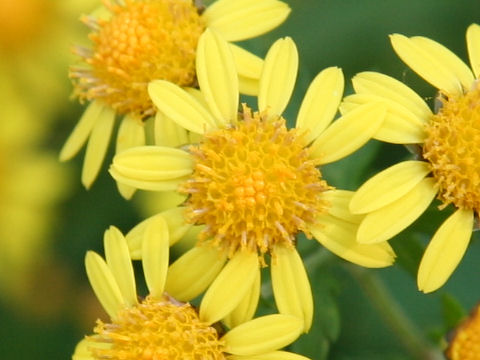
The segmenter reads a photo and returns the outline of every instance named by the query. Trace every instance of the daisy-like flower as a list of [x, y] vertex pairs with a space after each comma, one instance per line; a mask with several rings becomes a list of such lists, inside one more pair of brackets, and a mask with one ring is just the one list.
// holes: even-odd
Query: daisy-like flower
[[[93, 30], [89, 37], [94, 45], [90, 48], [78, 46], [73, 50], [83, 60], [81, 64], [71, 67], [70, 75], [74, 85], [74, 94], [82, 101], [91, 102], [62, 149], [59, 159], [67, 160], [73, 157], [88, 140], [81, 181], [87, 188], [91, 186], [101, 167], [114, 125], [115, 115], [121, 116], [122, 120], [117, 136], [116, 153], [132, 146], [145, 144], [144, 122], [156, 114], [156, 109], [148, 95], [147, 88], [149, 81], [161, 79], [183, 87], [195, 87], [197, 83], [195, 68], [196, 50], [199, 37], [207, 29], [214, 29], [229, 41], [238, 41], [252, 38], [268, 31], [277, 26], [285, 20], [291, 10], [286, 4], [277, 0], [218, 0], [206, 8], [196, 6], [192, 0], [103, 0], [104, 8], [91, 15], [82, 17], [83, 22]], [[241, 91], [247, 94], [256, 94], [262, 64], [261, 59], [234, 44], [230, 44], [241, 75]], [[161, 113], [155, 119], [155, 136], [158, 143], [169, 131], [179, 131]], [[134, 194], [131, 188], [119, 187], [120, 192], [127, 198]]]
[[78, 344], [72, 360], [130, 359], [209, 360], [221, 360], [226, 359], [245, 360], [254, 358], [288, 360], [309, 360], [302, 356], [278, 350], [294, 341], [302, 333], [303, 321], [293, 316], [277, 314], [263, 316], [229, 329], [217, 322], [213, 323], [202, 315], [202, 306], [199, 310], [190, 304], [178, 300], [165, 291], [169, 257], [169, 234], [167, 222], [158, 216], [147, 228], [142, 250], [143, 254], [142, 264], [149, 295], [140, 299], [137, 294], [134, 273], [126, 240], [119, 230], [113, 227], [105, 232], [104, 243], [106, 259], [91, 251], [86, 254], [86, 267], [88, 278], [97, 297], [109, 316], [110, 322], [97, 321], [93, 335], [87, 337]]
[[366, 214], [358, 230], [358, 242], [366, 244], [378, 243], [390, 239], [408, 226], [422, 214], [436, 196], [441, 202], [440, 210], [451, 204], [455, 209], [454, 213], [439, 227], [429, 244], [420, 263], [417, 280], [419, 289], [425, 292], [435, 291], [445, 283], [460, 261], [468, 246], [474, 224], [480, 208], [480, 148], [478, 144], [480, 137], [480, 88], [477, 80], [480, 74], [480, 27], [474, 23], [467, 30], [468, 51], [472, 70], [454, 54], [438, 43], [425, 37], [407, 37], [397, 34], [390, 36], [394, 50], [407, 65], [439, 90], [439, 109], [433, 113], [422, 98], [402, 83], [388, 76], [373, 72], [361, 73], [352, 80], [356, 94], [346, 98], [342, 108], [347, 113], [359, 105], [381, 101], [388, 109], [385, 121], [375, 135], [377, 139], [393, 143], [406, 144], [417, 150], [417, 158], [399, 163], [377, 174], [358, 189], [350, 204], [350, 210], [357, 214]]
[[454, 331], [453, 335], [449, 341], [448, 347], [446, 351], [446, 355], [449, 360], [476, 360], [480, 359], [480, 307], [478, 304], [473, 310], [469, 317], [462, 322]]
[[142, 189], [162, 191], [175, 190], [189, 196], [180, 213], [179, 222], [203, 226], [197, 246], [183, 255], [172, 266], [166, 289], [178, 298], [178, 286], [200, 292], [212, 282], [203, 300], [209, 305], [201, 307], [212, 321], [220, 319], [241, 304], [258, 300], [260, 267], [265, 264], [265, 254], [272, 255], [271, 272], [275, 300], [280, 312], [304, 318], [306, 332], [310, 328], [313, 310], [310, 285], [301, 259], [296, 249], [296, 235], [301, 232], [314, 237], [331, 251], [348, 260], [364, 266], [379, 267], [391, 265], [394, 255], [387, 243], [376, 245], [361, 245], [355, 242], [356, 228], [362, 217], [350, 214], [347, 207], [351, 192], [332, 189], [322, 177], [318, 165], [335, 161], [353, 152], [367, 141], [383, 121], [385, 111], [369, 104], [331, 124], [343, 93], [343, 76], [340, 69], [333, 67], [322, 71], [311, 84], [301, 106], [295, 129], [288, 129], [282, 114], [290, 98], [294, 86], [298, 64], [298, 56], [295, 44], [290, 38], [280, 39], [268, 51], [261, 76], [257, 112], [244, 104], [239, 112], [238, 81], [233, 57], [227, 43], [212, 31], [207, 30], [200, 39], [197, 56], [197, 73], [201, 94], [194, 96], [167, 81], [154, 81], [149, 86], [149, 93], [158, 109], [200, 138], [199, 143], [184, 149], [158, 146], [147, 146], [129, 149], [114, 157], [110, 172], [116, 180]]

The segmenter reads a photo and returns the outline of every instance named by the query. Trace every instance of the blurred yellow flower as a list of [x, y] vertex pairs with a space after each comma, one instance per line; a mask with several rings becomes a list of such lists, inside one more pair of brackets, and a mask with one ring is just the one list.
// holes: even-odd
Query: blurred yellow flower
[[473, 310], [469, 317], [462, 322], [454, 331], [452, 338], [450, 339], [448, 347], [446, 351], [446, 355], [449, 360], [476, 360], [480, 359], [480, 306], [477, 305]]
[[439, 90], [440, 108], [434, 114], [421, 97], [402, 83], [385, 75], [369, 72], [358, 74], [352, 81], [357, 94], [346, 98], [341, 110], [348, 112], [361, 104], [381, 101], [388, 109], [384, 123], [375, 135], [377, 139], [393, 143], [418, 145], [417, 159], [399, 163], [379, 173], [360, 187], [349, 204], [352, 212], [366, 215], [359, 228], [357, 239], [360, 243], [371, 244], [388, 240], [410, 225], [425, 211], [436, 195], [442, 203], [440, 210], [452, 204], [456, 210], [439, 228], [430, 242], [421, 261], [418, 273], [418, 288], [425, 292], [434, 291], [444, 284], [457, 266], [466, 250], [471, 237], [474, 220], [480, 209], [480, 151], [478, 145], [480, 138], [480, 90], [478, 80], [480, 73], [480, 26], [473, 24], [467, 29], [467, 44], [472, 70], [454, 54], [438, 43], [425, 37], [407, 37], [396, 34], [391, 36], [392, 46], [401, 59], [416, 72]]
[[[52, 239], [48, 235], [55, 223], [54, 208], [60, 198], [64, 195], [66, 187], [66, 173], [59, 165], [54, 155], [40, 149], [38, 145], [25, 138], [25, 130], [30, 126], [18, 118], [11, 122], [3, 118], [0, 124], [0, 199], [0, 245], [2, 249], [0, 253], [0, 293], [3, 298], [17, 303], [19, 298], [24, 303], [29, 301], [24, 298], [30, 298], [31, 294], [26, 293], [31, 287], [28, 281], [36, 270], [49, 256], [49, 245]], [[23, 128], [18, 126], [18, 121], [22, 124]]]
[[30, 136], [37, 136], [45, 133], [46, 128], [45, 123], [51, 120], [52, 116], [62, 108], [61, 104], [68, 104], [68, 82], [65, 77], [72, 56], [69, 49], [71, 42], [80, 37], [81, 29], [75, 22], [78, 12], [91, 10], [93, 0], [14, 0], [0, 0], [0, 81], [2, 85], [0, 89], [0, 95], [2, 99], [0, 110], [0, 118], [4, 119], [23, 118], [35, 119], [29, 123], [28, 131], [23, 129]]
[[93, 335], [87, 337], [79, 343], [72, 360], [127, 359], [137, 359], [141, 358], [183, 360], [208, 359], [228, 359], [246, 360], [260, 354], [267, 359], [309, 360], [305, 357], [277, 350], [293, 342], [300, 334], [303, 328], [301, 319], [292, 316], [279, 314], [263, 316], [243, 323], [229, 330], [220, 323], [211, 320], [202, 307], [198, 310], [190, 304], [179, 301], [165, 291], [169, 259], [169, 235], [167, 222], [161, 217], [157, 217], [155, 221], [149, 224], [142, 247], [142, 262], [145, 279], [149, 293], [145, 298], [138, 298], [136, 291], [135, 278], [126, 240], [118, 229], [112, 227], [105, 232], [104, 243], [106, 261], [94, 252], [88, 252], [85, 259], [87, 274], [95, 294], [110, 317], [110, 323], [98, 320]]
[[[92, 47], [77, 46], [74, 51], [83, 60], [80, 64], [71, 67], [70, 75], [74, 84], [74, 94], [82, 101], [87, 100], [90, 104], [61, 151], [60, 160], [67, 160], [73, 157], [88, 140], [81, 182], [88, 188], [92, 185], [101, 167], [111, 135], [116, 114], [123, 117], [117, 137], [116, 153], [131, 147], [145, 144], [144, 124], [146, 120], [156, 114], [156, 110], [147, 93], [148, 82], [158, 78], [183, 87], [195, 87], [197, 83], [195, 68], [197, 42], [200, 35], [207, 29], [214, 29], [229, 41], [237, 41], [255, 37], [272, 29], [284, 21], [291, 10], [286, 4], [277, 0], [218, 0], [205, 9], [196, 7], [191, 0], [135, 0], [117, 1], [103, 0], [105, 7], [90, 16], [83, 16], [82, 21], [93, 30], [90, 36]], [[234, 44], [230, 44], [241, 76], [242, 92], [252, 94], [257, 92], [258, 78], [262, 65], [261, 59]], [[164, 118], [160, 113], [154, 122], [159, 137], [165, 136]], [[118, 188], [124, 197], [131, 198], [134, 189], [124, 186]]]
[[81, 30], [74, 21], [80, 11], [88, 11], [92, 9], [90, 0], [0, 0], [0, 95], [1, 99], [0, 114], [0, 208], [0, 243], [2, 250], [0, 257], [0, 294], [9, 301], [9, 305], [30, 305], [31, 299], [37, 299], [30, 293], [34, 287], [32, 283], [40, 268], [45, 268], [50, 254], [49, 246], [53, 240], [49, 235], [56, 222], [54, 207], [65, 193], [67, 180], [66, 170], [60, 167], [56, 158], [42, 147], [55, 116], [64, 104], [68, 103], [68, 82], [65, 78], [71, 57], [69, 49], [70, 42], [80, 35]]
[[271, 270], [275, 300], [281, 313], [291, 314], [304, 319], [306, 332], [311, 326], [313, 308], [309, 281], [301, 259], [296, 249], [296, 235], [301, 232], [314, 237], [331, 251], [352, 262], [369, 267], [389, 266], [393, 261], [394, 253], [386, 243], [374, 246], [357, 244], [355, 240], [356, 227], [363, 217], [350, 214], [347, 207], [351, 192], [335, 190], [323, 180], [318, 166], [345, 157], [363, 145], [377, 129], [384, 117], [384, 110], [368, 105], [332, 123], [342, 96], [344, 83], [342, 71], [334, 67], [323, 70], [312, 83], [301, 106], [295, 129], [287, 129], [285, 120], [281, 115], [288, 103], [295, 83], [298, 61], [296, 46], [290, 38], [280, 39], [269, 49], [260, 79], [257, 113], [245, 105], [238, 111], [239, 93], [234, 58], [227, 43], [213, 31], [207, 30], [200, 38], [197, 54], [197, 75], [201, 91], [193, 96], [174, 84], [159, 79], [150, 83], [149, 92], [154, 104], [171, 119], [196, 135], [200, 142], [185, 149], [161, 146], [146, 146], [129, 149], [115, 156], [110, 172], [117, 181], [142, 189], [161, 191], [175, 190], [189, 197], [183, 207], [178, 208], [179, 224], [202, 225], [198, 246], [189, 251], [172, 265], [171, 278], [167, 279], [166, 290], [181, 300], [186, 288], [191, 292], [201, 292], [213, 281], [204, 298], [204, 311], [216, 310], [220, 319], [245, 303], [258, 302], [260, 278], [260, 265], [265, 265], [264, 254], [272, 255]]

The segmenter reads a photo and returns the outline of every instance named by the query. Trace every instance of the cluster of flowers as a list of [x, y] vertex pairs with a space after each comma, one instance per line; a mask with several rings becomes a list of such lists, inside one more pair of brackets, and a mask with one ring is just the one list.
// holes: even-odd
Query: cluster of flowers
[[[88, 140], [82, 176], [85, 187], [92, 185], [102, 165], [117, 116], [122, 116], [110, 172], [124, 198], [130, 198], [137, 189], [181, 194], [182, 203], [143, 221], [124, 236], [115, 226], [104, 233], [105, 259], [90, 251], [86, 257], [87, 274], [95, 293], [111, 319], [110, 324], [98, 321], [93, 334], [81, 341], [72, 357], [77, 360], [110, 359], [306, 359], [299, 355], [279, 350], [311, 328], [313, 309], [312, 293], [305, 268], [296, 249], [296, 236], [302, 232], [345, 260], [366, 267], [385, 267], [394, 263], [395, 255], [387, 241], [414, 222], [437, 196], [443, 209], [452, 203], [455, 211], [437, 230], [425, 252], [418, 271], [418, 288], [426, 293], [436, 290], [446, 282], [466, 251], [480, 206], [480, 114], [478, 77], [480, 73], [480, 26], [473, 24], [466, 30], [471, 69], [449, 50], [425, 37], [390, 36], [395, 53], [411, 68], [438, 90], [439, 109], [433, 113], [423, 99], [401, 82], [377, 72], [362, 72], [352, 79], [355, 94], [343, 97], [344, 81], [341, 69], [333, 66], [322, 71], [312, 81], [301, 104], [294, 128], [289, 128], [283, 114], [293, 91], [298, 67], [296, 44], [288, 37], [275, 41], [264, 60], [231, 43], [263, 34], [285, 21], [291, 9], [279, 0], [218, 0], [206, 8], [187, 0], [104, 0], [104, 7], [81, 19], [91, 28], [92, 48], [75, 47], [83, 62], [70, 70], [77, 98], [90, 104], [61, 151], [61, 160], [71, 159]], [[337, 189], [323, 179], [319, 166], [347, 157], [371, 139], [409, 146], [416, 158], [390, 167], [371, 178], [355, 192]], [[260, 294], [261, 268], [270, 266], [272, 286], [278, 314], [254, 318]], [[169, 265], [169, 247], [185, 236], [196, 235], [196, 245]], [[149, 294], [138, 298], [131, 260], [141, 259]], [[239, 102], [239, 93], [258, 97], [255, 109]], [[188, 302], [203, 295], [198, 309]], [[146, 145], [150, 136], [154, 144]]]

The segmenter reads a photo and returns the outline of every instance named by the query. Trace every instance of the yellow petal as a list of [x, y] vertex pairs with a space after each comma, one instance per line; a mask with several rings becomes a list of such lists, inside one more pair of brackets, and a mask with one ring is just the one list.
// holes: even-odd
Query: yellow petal
[[266, 56], [261, 78], [259, 84], [258, 107], [261, 112], [267, 110], [269, 115], [281, 115], [289, 102], [295, 83], [298, 67], [298, 54], [296, 46], [291, 38], [288, 37], [277, 40], [271, 47]]
[[[132, 147], [145, 145], [145, 134], [144, 123], [139, 120], [127, 115], [122, 120], [119, 128], [117, 136], [116, 149], [116, 153], [119, 153], [124, 150]], [[130, 199], [133, 195], [136, 189], [132, 187], [123, 184], [117, 183], [117, 186], [120, 193], [125, 199]]]
[[427, 247], [420, 264], [417, 281], [419, 289], [426, 293], [431, 292], [438, 289], [446, 282], [461, 260], [468, 246], [471, 236], [474, 218], [472, 210], [459, 209], [446, 220], [437, 231]]
[[220, 35], [208, 29], [202, 35], [199, 40], [197, 48], [196, 63], [197, 78], [202, 92], [211, 112], [214, 116], [218, 127], [223, 127], [234, 122], [237, 117], [239, 101], [238, 78], [235, 62], [228, 44]]
[[199, 315], [201, 320], [211, 324], [220, 320], [226, 316], [236, 308], [247, 292], [252, 286], [259, 268], [258, 256], [255, 252], [241, 251], [234, 255], [218, 275], [206, 292], [200, 305]]
[[375, 95], [365, 94], [355, 94], [345, 97], [340, 107], [343, 114], [347, 113], [359, 106], [370, 103], [381, 102], [385, 105], [387, 112], [384, 120], [381, 126], [373, 136], [373, 138], [390, 143], [405, 144], [414, 144], [423, 143], [426, 137], [425, 127], [426, 121], [430, 119], [432, 114], [425, 118], [420, 118], [406, 108], [402, 105], [392, 100]]
[[340, 257], [353, 263], [366, 267], [376, 268], [389, 266], [394, 262], [395, 254], [387, 242], [375, 244], [359, 244], [356, 240], [357, 225], [350, 223], [329, 215], [323, 215], [318, 218], [318, 224], [308, 227], [315, 238], [325, 247]]
[[142, 146], [140, 147], [130, 148], [115, 156], [111, 167], [117, 172], [128, 178], [147, 181], [155, 181], [170, 180], [183, 177], [192, 173], [193, 160], [190, 154], [183, 150], [174, 148], [159, 146]]
[[357, 235], [357, 240], [359, 243], [368, 244], [386, 241], [402, 231], [416, 220], [428, 207], [433, 200], [437, 192], [433, 178], [426, 178], [422, 180], [409, 191], [395, 201], [385, 206], [367, 214], [359, 227]]
[[182, 238], [193, 225], [186, 222], [183, 214], [185, 210], [183, 207], [174, 207], [176, 208], [169, 209], [146, 219], [139, 223], [126, 234], [126, 239], [132, 259], [142, 259], [142, 245], [146, 230], [150, 223], [151, 222], [156, 222], [159, 217], [162, 217], [166, 222], [169, 233], [168, 237], [170, 247]]
[[399, 163], [384, 170], [374, 176], [364, 183], [355, 193], [350, 203], [350, 210], [354, 213], [358, 214], [370, 212], [381, 208], [395, 201], [407, 193], [421, 181], [430, 171], [430, 164], [424, 161], [405, 161]]
[[227, 360], [311, 360], [304, 356], [284, 351], [275, 351], [257, 355], [244, 356], [240, 355], [233, 355], [227, 356]]
[[477, 24], [471, 24], [468, 28], [466, 34], [467, 45], [470, 64], [474, 73], [475, 77], [478, 79], [480, 76], [480, 26]]
[[294, 316], [277, 314], [260, 317], [245, 323], [231, 330], [222, 338], [225, 342], [225, 352], [237, 355], [256, 355], [276, 350], [285, 347], [294, 341], [300, 335], [304, 328], [303, 320]]
[[146, 228], [142, 244], [142, 262], [146, 283], [150, 294], [155, 297], [160, 297], [163, 295], [169, 263], [169, 235], [167, 222], [160, 216], [155, 218], [155, 220], [149, 222]]
[[209, 246], [196, 246], [177, 259], [168, 269], [167, 279], [165, 287], [165, 291], [180, 301], [190, 301], [199, 295], [211, 284], [223, 267], [226, 260], [226, 256], [218, 251], [217, 249]]
[[389, 76], [376, 72], [363, 72], [356, 75], [352, 78], [352, 83], [356, 93], [359, 94], [375, 95], [392, 101], [399, 104], [412, 113], [419, 119], [428, 119], [433, 114], [425, 101], [415, 92], [403, 83]]
[[296, 316], [304, 321], [304, 331], [309, 332], [312, 323], [313, 313], [313, 302], [311, 289], [309, 280], [302, 261], [296, 249], [292, 249], [281, 246], [275, 246], [272, 260], [271, 269], [272, 285], [274, 293], [275, 302], [280, 313], [290, 315]]
[[116, 153], [119, 153], [129, 148], [136, 146], [140, 146], [145, 144], [145, 130], [144, 123], [137, 119], [127, 115], [122, 120], [120, 124], [117, 136], [116, 147]]
[[253, 96], [257, 96], [259, 92], [259, 80], [245, 77], [241, 76], [239, 76], [239, 92], [242, 94]]
[[61, 161], [69, 160], [70, 159], [77, 154], [81, 147], [85, 144], [95, 124], [103, 111], [104, 107], [99, 101], [94, 101], [90, 103], [72, 132], [62, 148], [61, 152], [59, 157]]
[[91, 251], [88, 251], [85, 260], [86, 270], [89, 281], [99, 301], [111, 319], [116, 319], [118, 312], [125, 306], [121, 292], [110, 269], [102, 258], [97, 254]]
[[168, 180], [143, 180], [129, 176], [127, 176], [117, 171], [115, 168], [111, 167], [109, 170], [110, 175], [118, 182], [138, 189], [154, 191], [173, 191], [178, 190], [179, 185], [188, 180], [189, 176], [180, 177]]
[[186, 130], [175, 122], [160, 112], [157, 112], [155, 116], [154, 123], [154, 133], [155, 145], [173, 147], [179, 147], [188, 143], [188, 135]]
[[321, 194], [321, 199], [326, 201], [329, 203], [328, 212], [329, 214], [342, 220], [350, 222], [354, 224], [359, 224], [364, 217], [363, 215], [357, 215], [352, 213], [349, 209], [349, 204], [352, 198], [355, 193], [351, 191], [341, 190], [336, 189], [327, 191]]
[[330, 67], [320, 72], [311, 83], [303, 100], [299, 111], [296, 123], [296, 128], [307, 132], [305, 136], [305, 140], [307, 144], [317, 138], [320, 134], [331, 122], [337, 112], [340, 101], [343, 95], [344, 87], [344, 77], [341, 69], [336, 67]]
[[370, 103], [358, 107], [340, 118], [330, 125], [312, 144], [310, 157], [317, 159], [323, 164], [329, 163], [340, 159], [352, 153], [370, 140], [382, 123], [385, 117], [386, 111], [385, 106], [381, 103]]
[[[95, 358], [92, 354], [91, 349], [93, 348], [108, 349], [113, 345], [108, 343], [92, 340], [84, 339], [78, 343], [76, 347], [73, 355], [71, 360], [95, 360]], [[96, 337], [92, 336], [94, 338]]]
[[90, 135], [88, 142], [83, 166], [81, 178], [83, 185], [88, 189], [92, 184], [96, 178], [99, 172], [103, 162], [108, 146], [113, 128], [115, 118], [115, 114], [113, 110], [109, 108], [104, 108], [100, 115], [98, 117]]
[[231, 52], [232, 52], [237, 70], [239, 76], [254, 79], [260, 79], [264, 62], [261, 58], [246, 50], [234, 44], [229, 44]]
[[[205, 109], [208, 109], [208, 105], [205, 99], [205, 97], [201, 90], [196, 88], [190, 87], [185, 87], [184, 90], [189, 94], [195, 98]], [[202, 135], [200, 134], [194, 133], [197, 135], [201, 138]]]
[[123, 297], [123, 302], [129, 306], [134, 306], [137, 302], [137, 296], [136, 291], [135, 278], [127, 244], [123, 235], [115, 226], [111, 226], [104, 234], [104, 245], [106, 262], [112, 273]]
[[391, 43], [398, 56], [413, 70], [420, 76], [438, 89], [448, 94], [462, 94], [462, 85], [454, 69], [450, 67], [449, 56], [444, 54], [450, 51], [439, 44], [437, 45], [444, 49], [440, 52], [441, 57], [437, 58], [438, 53], [430, 54], [431, 48], [423, 46], [422, 44], [412, 38], [408, 38], [399, 34], [395, 34], [390, 36]]
[[288, 5], [280, 1], [274, 0], [218, 0], [208, 7], [202, 15], [202, 19], [206, 22], [207, 26], [219, 32], [227, 41], [239, 41], [255, 37], [271, 30], [276, 27], [284, 21], [290, 12]]
[[169, 233], [169, 242], [170, 246], [174, 245], [178, 241], [192, 228], [192, 224], [187, 222], [184, 215], [185, 207], [179, 206], [174, 208], [163, 211], [160, 214], [163, 218], [166, 221]]
[[463, 87], [463, 89], [469, 90], [474, 80], [474, 78], [471, 70], [458, 56], [442, 45], [428, 38], [419, 36], [411, 37], [411, 41], [427, 52], [432, 56], [437, 59], [447, 68], [452, 72]]
[[154, 80], [148, 86], [148, 92], [153, 102], [158, 108], [163, 113], [178, 124], [186, 129], [197, 133], [202, 134], [206, 131], [216, 128], [216, 124], [211, 114], [192, 96], [176, 85], [167, 81], [161, 80]]
[[261, 276], [260, 268], [259, 268], [255, 277], [252, 287], [238, 305], [223, 321], [229, 328], [233, 328], [239, 325], [252, 319], [256, 311], [258, 304], [260, 294]]

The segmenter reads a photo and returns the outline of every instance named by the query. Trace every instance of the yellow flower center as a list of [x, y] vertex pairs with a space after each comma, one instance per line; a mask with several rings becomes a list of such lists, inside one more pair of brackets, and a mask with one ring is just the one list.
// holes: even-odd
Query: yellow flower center
[[10, 51], [19, 49], [24, 47], [27, 43], [31, 43], [44, 29], [48, 22], [47, 20], [52, 10], [52, 2], [43, 0], [0, 0], [0, 50]]
[[426, 130], [428, 135], [423, 148], [423, 156], [431, 163], [433, 175], [439, 188], [439, 197], [443, 202], [443, 208], [452, 202], [458, 208], [471, 209], [477, 212], [480, 210], [480, 149], [479, 145], [480, 141], [480, 89], [476, 83], [474, 89], [461, 96], [453, 96], [443, 99], [443, 105], [439, 112], [433, 117]]
[[192, 146], [190, 150], [195, 160], [195, 166], [192, 178], [181, 187], [181, 191], [190, 195], [187, 204], [187, 218], [193, 223], [207, 225], [200, 236], [201, 241], [212, 239], [213, 244], [227, 250], [230, 257], [241, 248], [257, 252], [262, 255], [279, 242], [293, 247], [295, 240], [295, 235], [302, 230], [309, 236], [307, 225], [315, 222], [315, 218], [326, 211], [328, 204], [319, 197], [329, 187], [316, 167], [315, 161], [309, 158], [309, 152], [295, 129], [287, 130], [283, 117], [268, 118], [266, 113], [253, 113], [245, 106], [239, 117], [237, 125], [230, 128], [217, 130], [207, 134], [199, 146]]
[[161, 299], [156, 299], [149, 297], [134, 307], [126, 308], [120, 312], [118, 319], [110, 323], [106, 324], [99, 320], [94, 330], [97, 335], [90, 337], [91, 341], [106, 344], [107, 346], [89, 348], [95, 359], [128, 360], [194, 360], [202, 359], [207, 360], [224, 360], [224, 345], [215, 328], [201, 321], [195, 309], [189, 304], [179, 303], [172, 299], [165, 296]]
[[205, 27], [196, 8], [191, 1], [165, 0], [126, 0], [124, 5], [113, 5], [107, 0], [103, 1], [112, 14], [110, 20], [97, 20], [92, 17], [85, 17], [84, 22], [95, 30], [89, 35], [94, 44], [92, 50], [76, 46], [74, 50], [90, 67], [72, 67], [71, 74], [75, 87], [75, 93], [79, 98], [88, 100], [99, 99], [112, 107], [120, 114], [132, 114], [142, 118], [154, 114], [155, 110], [147, 92], [147, 86], [150, 81], [156, 79], [166, 80], [181, 86], [190, 86], [196, 83], [195, 56], [198, 39]]
[[450, 343], [446, 353], [449, 360], [480, 360], [480, 309], [478, 305], [472, 314], [456, 331], [453, 338]]

